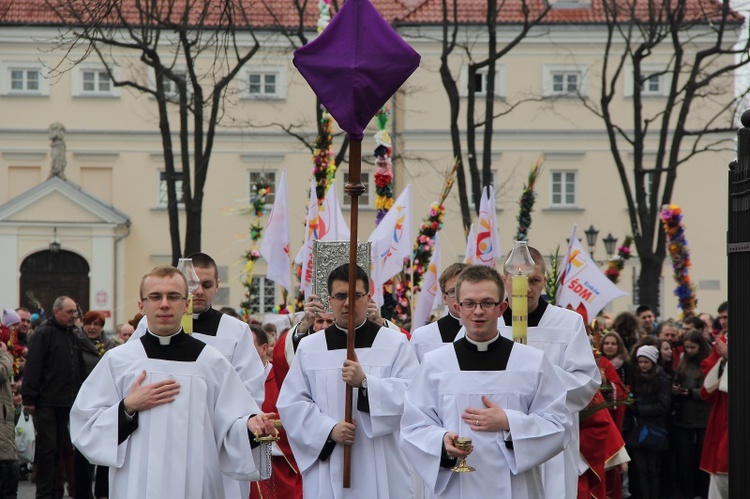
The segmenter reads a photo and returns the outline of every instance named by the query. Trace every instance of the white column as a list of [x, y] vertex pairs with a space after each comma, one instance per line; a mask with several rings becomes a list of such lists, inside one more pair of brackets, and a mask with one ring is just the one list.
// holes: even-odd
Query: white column
[[2, 233], [0, 233], [0, 262], [0, 282], [4, 284], [0, 288], [0, 306], [2, 306], [15, 309], [20, 306], [19, 285], [20, 281], [20, 265], [18, 247], [18, 228], [13, 226], [4, 228]]
[[114, 328], [114, 297], [115, 285], [114, 281], [115, 271], [115, 253], [114, 240], [115, 236], [111, 227], [104, 229], [93, 229], [91, 239], [90, 282], [90, 291], [89, 306], [91, 310], [108, 311], [111, 316], [106, 319], [105, 328], [110, 330]]

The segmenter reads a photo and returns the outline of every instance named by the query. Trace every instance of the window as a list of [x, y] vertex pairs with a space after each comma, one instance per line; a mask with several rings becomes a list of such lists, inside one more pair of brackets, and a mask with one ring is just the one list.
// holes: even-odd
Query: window
[[[179, 100], [179, 89], [177, 83], [173, 80], [163, 75], [162, 79], [164, 87], [165, 97], [171, 100]], [[175, 72], [175, 76], [176, 76], [184, 82], [187, 78], [187, 74], [184, 72]], [[189, 97], [189, 91], [188, 94]]]
[[[73, 95], [76, 97], [119, 97], [120, 93], [120, 89], [115, 86], [113, 79], [107, 71], [107, 70], [101, 67], [82, 67], [76, 69], [73, 74]], [[113, 77], [117, 79], [117, 68], [113, 68], [114, 73]]]
[[286, 75], [283, 67], [267, 66], [269, 67], [258, 67], [250, 69], [247, 73], [243, 83], [242, 94], [245, 98], [256, 99], [282, 99], [286, 98]]
[[661, 80], [659, 75], [654, 74], [647, 77], [645, 81], [642, 85], [642, 90], [643, 94], [657, 95], [661, 95]]
[[587, 82], [585, 77], [587, 68], [585, 66], [576, 64], [545, 64], [543, 68], [543, 81], [544, 95], [548, 97], [569, 97], [586, 96], [588, 92]]
[[265, 196], [265, 205], [273, 205], [277, 188], [276, 181], [276, 171], [251, 170], [249, 173], [249, 199], [253, 199], [255, 195], [256, 182], [257, 184], [261, 179], [271, 186], [271, 192]]
[[11, 70], [11, 92], [21, 92], [38, 93], [40, 89], [41, 72], [39, 70], [29, 69], [17, 69], [15, 70]]
[[[159, 178], [158, 201], [158, 206], [167, 208], [168, 204], [166, 171], [161, 171]], [[178, 205], [184, 206], [182, 186], [183, 182], [182, 183], [183, 174], [180, 170], [175, 173], [175, 186]]]
[[577, 205], [576, 194], [576, 172], [570, 171], [552, 171], [551, 205], [554, 207], [574, 207]]
[[628, 66], [623, 74], [628, 76], [623, 78], [624, 82], [624, 87], [623, 92], [625, 97], [632, 97], [637, 84], [641, 90], [642, 97], [662, 97], [667, 95], [670, 90], [671, 80], [671, 75], [668, 67], [655, 64], [642, 64], [640, 68], [641, 81], [637, 83], [633, 66]]
[[[460, 92], [462, 97], [467, 97], [469, 89], [473, 90], [476, 96], [482, 96], [486, 95], [488, 79], [487, 81], [488, 72], [487, 68], [480, 69], [473, 75], [473, 82], [468, 82], [469, 76], [468, 66], [462, 66], [459, 78]], [[494, 93], [496, 97], [506, 97], [506, 74], [504, 65], [498, 63], [495, 70], [495, 84]]]
[[49, 85], [42, 68], [38, 63], [14, 62], [9, 65], [0, 63], [0, 73], [2, 76], [0, 79], [0, 93], [3, 95], [26, 96], [49, 96]]
[[252, 283], [257, 293], [249, 299], [250, 309], [251, 314], [269, 313], [273, 313], [275, 304], [275, 296], [276, 286], [274, 281], [267, 279], [263, 276], [254, 276], [252, 279]]
[[554, 72], [552, 75], [552, 92], [555, 94], [561, 94], [565, 95], [578, 93], [580, 82], [580, 75], [576, 72]]
[[[370, 182], [370, 172], [361, 172], [361, 181], [365, 188], [364, 194], [358, 197], [358, 207], [363, 208], [373, 208], [374, 192], [374, 183]], [[343, 201], [342, 205], [345, 207], [351, 206], [351, 197], [345, 193], [343, 195]], [[343, 188], [349, 181], [349, 173], [344, 171], [342, 187], [342, 191], [343, 193]]]

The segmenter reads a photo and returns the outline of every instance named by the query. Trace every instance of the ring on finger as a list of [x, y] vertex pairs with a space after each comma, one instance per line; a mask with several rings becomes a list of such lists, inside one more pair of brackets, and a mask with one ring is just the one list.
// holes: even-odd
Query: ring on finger
[[475, 422], [475, 426], [479, 426], [479, 421], [478, 418]]

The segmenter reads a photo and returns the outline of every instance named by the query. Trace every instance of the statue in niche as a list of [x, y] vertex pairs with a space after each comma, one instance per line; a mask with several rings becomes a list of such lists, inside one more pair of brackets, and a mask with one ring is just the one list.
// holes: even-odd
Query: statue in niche
[[65, 170], [67, 164], [66, 155], [66, 147], [64, 139], [65, 132], [65, 128], [63, 124], [57, 122], [50, 125], [49, 129], [49, 137], [51, 141], [51, 151], [52, 163], [50, 172], [48, 179], [56, 176], [66, 181]]

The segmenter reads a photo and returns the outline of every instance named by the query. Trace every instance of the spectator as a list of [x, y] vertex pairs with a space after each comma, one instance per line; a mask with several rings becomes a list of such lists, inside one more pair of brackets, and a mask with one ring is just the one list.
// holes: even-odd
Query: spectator
[[613, 323], [612, 329], [620, 335], [626, 348], [630, 351], [643, 335], [641, 334], [640, 325], [637, 316], [629, 312], [624, 312], [617, 315]]
[[618, 333], [612, 331], [605, 334], [601, 342], [602, 356], [606, 358], [614, 367], [620, 379], [625, 386], [630, 386], [633, 382], [633, 367], [630, 361], [630, 357], [621, 338]]
[[[660, 495], [660, 489], [662, 454], [667, 450], [664, 446], [668, 441], [666, 437], [666, 419], [669, 413], [671, 405], [671, 388], [669, 379], [658, 364], [659, 353], [656, 347], [652, 345], [644, 345], [637, 350], [636, 357], [638, 365], [636, 371], [634, 389], [635, 402], [633, 407], [639, 421], [635, 431], [630, 434], [630, 442], [633, 452], [632, 457], [637, 466], [637, 477], [640, 493], [639, 497], [643, 499], [658, 499]], [[652, 446], [638, 440], [642, 429], [647, 425], [662, 431], [665, 436], [659, 445]]]
[[673, 386], [673, 393], [675, 413], [674, 420], [676, 450], [673, 454], [676, 458], [680, 477], [677, 482], [680, 494], [686, 498], [707, 497], [709, 476], [698, 468], [711, 406], [701, 398], [700, 392], [704, 379], [700, 366], [702, 361], [710, 355], [711, 348], [700, 330], [691, 330], [684, 338], [684, 354], [677, 369]]
[[37, 431], [36, 450], [37, 474], [36, 473], [37, 499], [51, 499], [55, 497], [55, 484], [61, 454], [66, 444], [69, 444], [68, 423], [70, 409], [80, 387], [82, 379], [82, 365], [80, 345], [74, 331], [74, 324], [77, 311], [76, 304], [69, 296], [59, 296], [53, 304], [53, 316], [37, 329], [30, 339], [28, 356], [22, 387], [24, 413], [33, 414]]
[[636, 310], [636, 314], [641, 322], [642, 326], [647, 334], [653, 335], [656, 333], [656, 329], [657, 325], [656, 316], [652, 308], [648, 305], [640, 305]]
[[262, 326], [263, 331], [266, 333], [268, 340], [268, 344], [267, 361], [273, 361], [273, 356], [274, 348], [277, 341], [277, 328], [275, 324], [271, 323], [267, 323]]
[[[19, 466], [15, 443], [15, 409], [13, 399], [13, 356], [8, 350], [7, 346], [4, 342], [0, 342], [0, 407], [2, 411], [0, 422], [0, 498], [16, 498], [19, 479]], [[2, 319], [3, 324], [7, 323], [5, 313]]]

